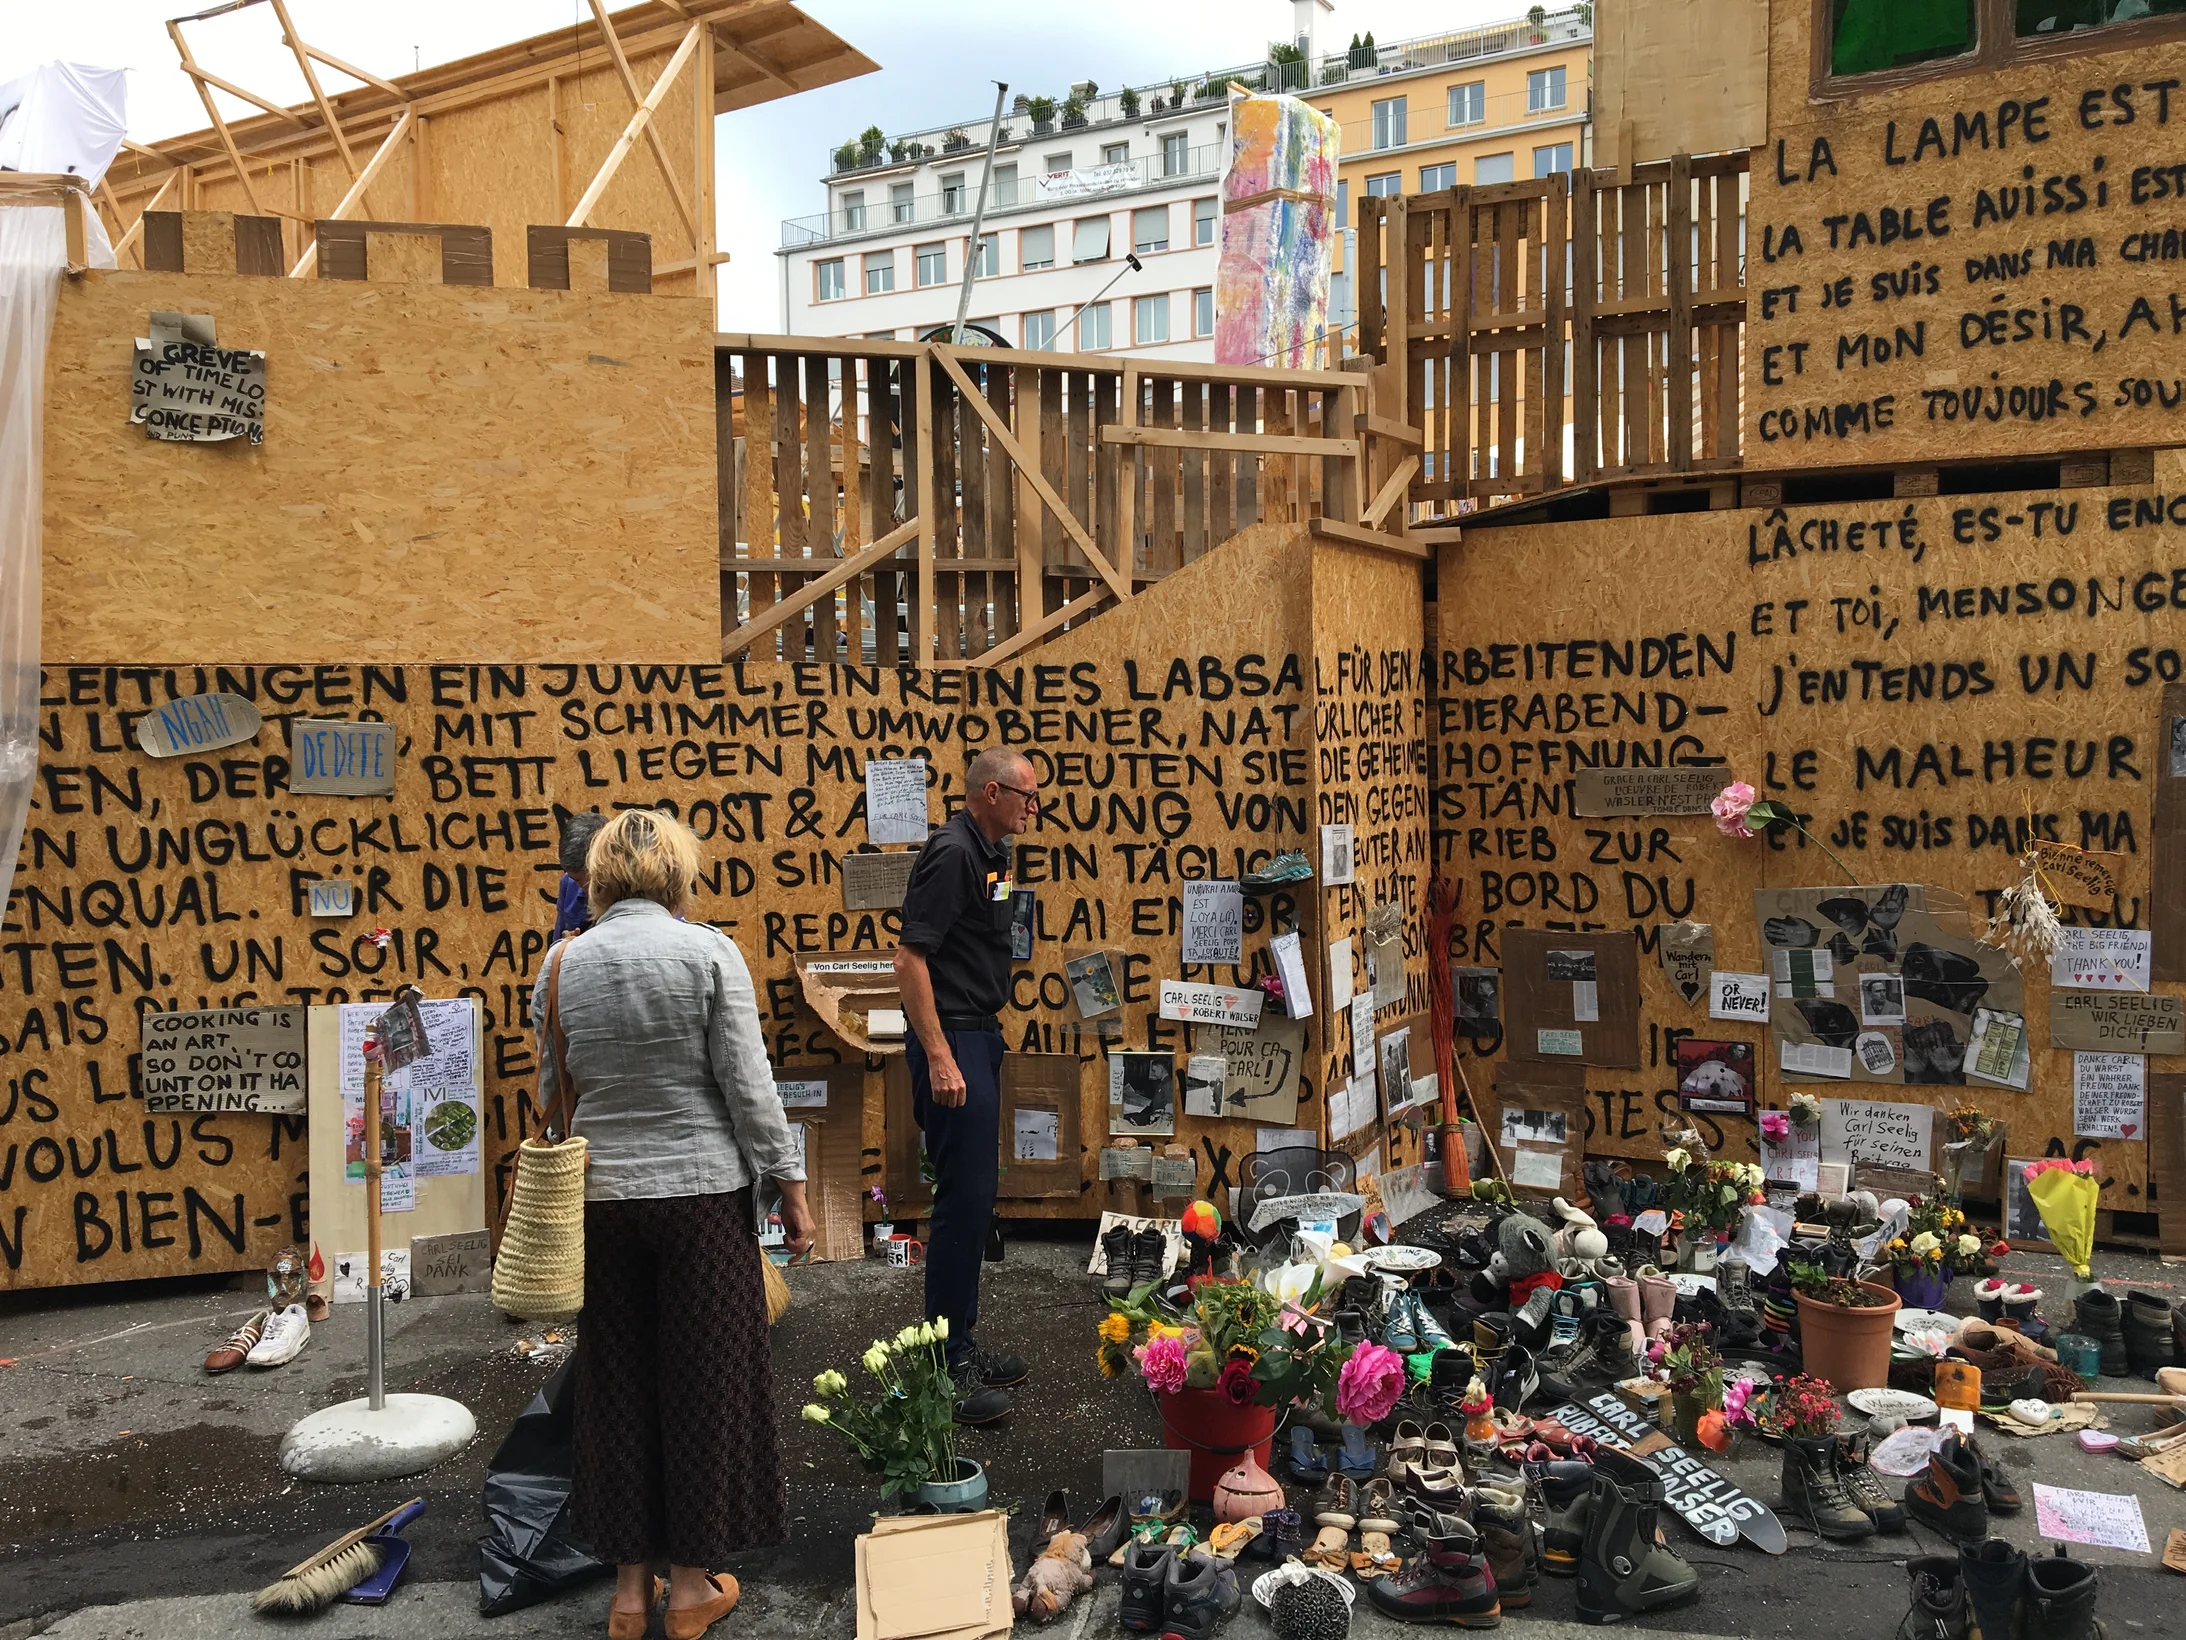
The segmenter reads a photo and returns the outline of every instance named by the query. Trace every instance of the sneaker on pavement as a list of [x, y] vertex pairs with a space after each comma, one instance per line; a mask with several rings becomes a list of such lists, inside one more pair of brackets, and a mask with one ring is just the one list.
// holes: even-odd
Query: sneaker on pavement
[[987, 1388], [994, 1389], [1008, 1389], [1024, 1383], [1030, 1374], [1030, 1367], [1022, 1358], [1010, 1353], [976, 1349], [970, 1359]]
[[954, 1408], [954, 1422], [960, 1425], [978, 1426], [995, 1422], [1008, 1415], [1013, 1403], [1008, 1391], [985, 1382], [975, 1357], [951, 1367], [957, 1395]]
[[245, 1358], [251, 1367], [268, 1368], [283, 1365], [294, 1359], [308, 1341], [311, 1326], [303, 1304], [294, 1304], [270, 1314], [257, 1343], [248, 1350]]
[[272, 1312], [263, 1310], [253, 1315], [234, 1331], [225, 1343], [206, 1356], [202, 1369], [209, 1374], [221, 1374], [240, 1368], [251, 1351], [259, 1342], [266, 1324]]

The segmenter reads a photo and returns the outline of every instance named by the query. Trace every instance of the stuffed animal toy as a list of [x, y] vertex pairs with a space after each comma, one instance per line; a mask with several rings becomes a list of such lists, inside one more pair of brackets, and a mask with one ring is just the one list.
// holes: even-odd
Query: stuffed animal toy
[[[1500, 1277], [1505, 1282], [1543, 1273], [1553, 1267], [1552, 1233], [1541, 1221], [1525, 1213], [1517, 1213], [1506, 1217], [1498, 1228]], [[1495, 1271], [1496, 1263], [1491, 1261], [1491, 1271]]]
[[1049, 1621], [1067, 1607], [1079, 1592], [1093, 1587], [1095, 1581], [1086, 1537], [1081, 1533], [1066, 1531], [1055, 1534], [1013, 1591], [1012, 1599], [1015, 1612], [1041, 1622]]

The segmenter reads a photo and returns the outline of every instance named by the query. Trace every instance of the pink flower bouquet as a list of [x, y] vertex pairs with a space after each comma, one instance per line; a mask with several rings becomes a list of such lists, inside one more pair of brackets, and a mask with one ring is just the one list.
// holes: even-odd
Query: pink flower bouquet
[[1406, 1378], [1403, 1361], [1393, 1350], [1369, 1342], [1356, 1349], [1342, 1367], [1338, 1378], [1337, 1409], [1343, 1420], [1363, 1426], [1377, 1423], [1390, 1413], [1405, 1388]]

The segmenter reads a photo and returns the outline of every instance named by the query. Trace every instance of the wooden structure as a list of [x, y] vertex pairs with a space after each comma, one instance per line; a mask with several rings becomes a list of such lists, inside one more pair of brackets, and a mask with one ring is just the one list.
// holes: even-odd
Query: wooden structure
[[[142, 266], [143, 218], [148, 210], [219, 210], [280, 219], [285, 269], [309, 276], [316, 261], [316, 226], [321, 220], [440, 221], [478, 224], [514, 245], [530, 223], [612, 228], [651, 235], [655, 275], [665, 293], [712, 295], [714, 269], [724, 259], [715, 242], [714, 116], [872, 72], [877, 65], [789, 3], [750, 6], [745, 0], [652, 0], [611, 15], [600, 0], [574, 25], [455, 62], [390, 79], [332, 56], [303, 39], [287, 0], [237, 0], [167, 26], [211, 123], [202, 131], [148, 145], [127, 144], [98, 193], [122, 266]], [[218, 74], [198, 58], [185, 24], [264, 3], [311, 95], [290, 107]], [[229, 120], [214, 99], [216, 90], [260, 110], [247, 119]], [[522, 283], [520, 264], [504, 258], [502, 283]], [[322, 70], [358, 83], [329, 91]]]

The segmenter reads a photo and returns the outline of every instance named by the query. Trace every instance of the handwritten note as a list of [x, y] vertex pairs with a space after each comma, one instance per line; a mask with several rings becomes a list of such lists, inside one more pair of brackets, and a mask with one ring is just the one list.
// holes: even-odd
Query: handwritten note
[[2145, 1139], [2145, 1058], [2135, 1054], [2078, 1052], [2074, 1054], [2074, 1134], [2085, 1138]]
[[1709, 1013], [1711, 1018], [1748, 1021], [1765, 1025], [1770, 1020], [1772, 991], [1769, 975], [1739, 973], [1722, 970], [1711, 970], [1709, 978]]
[[300, 794], [363, 796], [392, 794], [394, 787], [396, 729], [392, 723], [297, 719], [290, 724], [291, 771], [290, 791]]
[[1935, 1113], [1932, 1107], [1843, 1099], [1823, 1099], [1821, 1152], [1830, 1159], [1923, 1173], [1932, 1171], [1932, 1144]]
[[1188, 881], [1182, 885], [1182, 962], [1189, 964], [1236, 964], [1242, 960], [1243, 899], [1241, 884], [1236, 881]]
[[2033, 1484], [2038, 1533], [2042, 1538], [2115, 1548], [2140, 1553], [2150, 1553], [2151, 1547], [2138, 1498], [2130, 1494], [2116, 1494]]
[[2053, 989], [2050, 998], [2051, 1046], [2062, 1049], [2154, 1055], [2186, 1054], [2186, 1001], [2175, 995], [2147, 995], [2131, 992], [2102, 993]]
[[1286, 1012], [1292, 1019], [1306, 1019], [1312, 1015], [1312, 1005], [1299, 934], [1294, 931], [1276, 937], [1270, 944], [1270, 954], [1283, 987]]
[[306, 1014], [302, 1007], [214, 1010], [140, 1015], [144, 1106], [147, 1113], [192, 1112], [258, 1112], [299, 1115], [306, 1110]]
[[1248, 1028], [1258, 1026], [1266, 994], [1257, 988], [1240, 989], [1164, 979], [1159, 983], [1159, 1017], [1189, 1023]]
[[330, 917], [343, 918], [355, 914], [355, 884], [342, 879], [316, 879], [308, 883], [308, 914], [313, 917]]
[[929, 835], [927, 795], [927, 762], [922, 758], [898, 760], [870, 759], [863, 766], [869, 840], [876, 845], [925, 842]]
[[2152, 960], [2152, 936], [2150, 931], [2133, 929], [2066, 927], [2051, 960], [2051, 984], [2068, 989], [2149, 991]]

